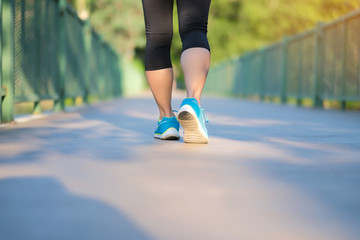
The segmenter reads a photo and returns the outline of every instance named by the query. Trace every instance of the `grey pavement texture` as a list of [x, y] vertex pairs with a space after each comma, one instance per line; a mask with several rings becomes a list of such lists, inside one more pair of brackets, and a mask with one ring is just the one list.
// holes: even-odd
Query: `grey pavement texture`
[[[266, 239], [312, 239], [341, 240], [360, 239], [360, 113], [310, 109], [264, 103], [226, 99], [204, 98], [203, 103], [210, 122], [208, 126], [211, 142], [207, 145], [192, 145], [177, 141], [164, 141], [153, 139], [153, 132], [156, 126], [157, 110], [151, 96], [108, 101], [67, 113], [63, 113], [19, 124], [11, 124], [0, 128], [0, 240], [61, 240], [84, 239], [88, 240], [149, 239], [194, 239], [198, 240], [227, 239], [261, 240]], [[181, 101], [178, 97], [173, 103], [177, 108]]]

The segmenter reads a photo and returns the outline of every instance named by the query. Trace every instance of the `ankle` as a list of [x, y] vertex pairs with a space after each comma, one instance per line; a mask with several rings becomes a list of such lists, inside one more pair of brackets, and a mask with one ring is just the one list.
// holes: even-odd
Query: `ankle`
[[195, 98], [198, 102], [201, 107], [201, 105], [200, 96], [198, 95], [191, 94], [187, 94], [187, 98]]
[[174, 116], [175, 116], [173, 112], [172, 111], [169, 113], [160, 114], [159, 120], [160, 118], [160, 120], [164, 117], [170, 118]]

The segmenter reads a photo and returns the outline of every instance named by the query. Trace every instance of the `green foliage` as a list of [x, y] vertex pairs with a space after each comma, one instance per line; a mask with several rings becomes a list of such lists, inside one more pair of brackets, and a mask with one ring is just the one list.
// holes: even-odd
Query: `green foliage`
[[307, 29], [313, 28], [318, 21], [329, 21], [347, 13], [360, 7], [359, 1], [355, 0], [291, 0], [223, 0], [221, 1], [213, 1], [210, 12], [209, 25], [209, 39], [212, 46], [212, 59], [216, 61], [251, 50], [281, 39], [284, 35], [292, 35]]
[[[210, 11], [208, 35], [212, 51], [212, 63], [216, 62], [245, 52], [279, 40], [286, 35], [291, 35], [312, 28], [319, 21], [330, 21], [360, 7], [360, 2], [355, 0], [236, 0], [213, 0]], [[85, 2], [90, 13], [91, 21], [96, 30], [119, 51], [130, 58], [137, 56], [141, 57], [145, 47], [144, 23], [142, 6], [140, 0], [71, 0], [75, 7], [79, 1]], [[181, 44], [177, 24], [176, 8], [174, 8], [174, 37], [172, 49], [172, 56], [176, 70], [180, 69], [179, 58], [181, 51]]]

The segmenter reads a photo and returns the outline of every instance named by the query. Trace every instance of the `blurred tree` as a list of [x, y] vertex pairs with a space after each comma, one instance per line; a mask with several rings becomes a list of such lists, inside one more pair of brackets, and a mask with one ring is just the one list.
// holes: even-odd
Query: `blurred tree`
[[144, 23], [142, 7], [140, 0], [69, 0], [67, 1], [76, 8], [80, 17], [89, 15], [92, 26], [102, 35], [104, 39], [112, 45], [116, 50], [120, 52], [126, 57], [130, 59], [134, 57], [136, 48], [144, 49], [145, 47]]
[[360, 7], [360, 1], [356, 0], [252, 0], [220, 0], [218, 1], [213, 1], [210, 12], [209, 27], [209, 39], [212, 46], [212, 59], [216, 61], [251, 50], [281, 39], [284, 35], [291, 35], [307, 29], [313, 28], [318, 21], [329, 21], [348, 13]]

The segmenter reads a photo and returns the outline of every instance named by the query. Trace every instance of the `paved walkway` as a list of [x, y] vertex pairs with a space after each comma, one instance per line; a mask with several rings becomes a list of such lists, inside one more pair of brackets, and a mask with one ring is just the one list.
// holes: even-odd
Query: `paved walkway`
[[[9, 240], [75, 240], [164, 239], [185, 240], [238, 239], [247, 240], [316, 239], [333, 240], [360, 239], [360, 113], [318, 110], [244, 101], [220, 99], [205, 99], [204, 103], [209, 121], [208, 129], [211, 137], [209, 145], [189, 145], [179, 141], [160, 141], [152, 138], [157, 116], [153, 100], [149, 97], [130, 99], [122, 99], [87, 107], [75, 112], [59, 114], [32, 121], [0, 128], [0, 239]], [[180, 104], [180, 100], [174, 100], [174, 107]]]

